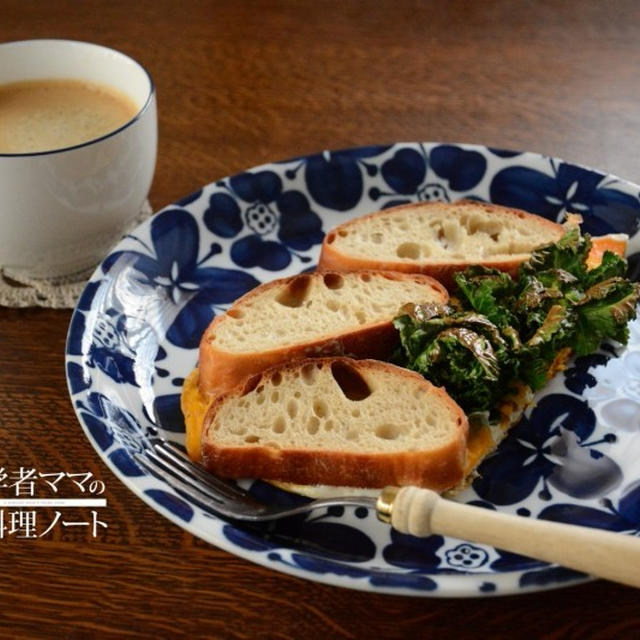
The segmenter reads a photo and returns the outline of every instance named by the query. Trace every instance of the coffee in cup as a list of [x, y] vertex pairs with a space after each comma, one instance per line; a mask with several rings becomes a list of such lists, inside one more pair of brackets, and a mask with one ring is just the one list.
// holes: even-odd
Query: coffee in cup
[[109, 86], [76, 79], [47, 79], [23, 81], [0, 85], [0, 153], [8, 154], [32, 153], [66, 148], [92, 140], [114, 131], [136, 116], [139, 107], [125, 94]]
[[93, 267], [136, 221], [147, 197], [154, 172], [157, 146], [157, 120], [155, 90], [150, 76], [144, 68], [125, 54], [94, 44], [63, 40], [33, 40], [0, 44], [0, 273], [17, 280], [73, 278]]

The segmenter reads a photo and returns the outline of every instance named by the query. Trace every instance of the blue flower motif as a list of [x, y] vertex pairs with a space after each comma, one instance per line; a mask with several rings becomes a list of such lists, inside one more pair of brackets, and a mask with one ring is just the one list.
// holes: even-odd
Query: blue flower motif
[[382, 176], [386, 182], [396, 194], [411, 196], [415, 195], [420, 187], [423, 183], [426, 177], [428, 165], [428, 159], [426, 153], [423, 148], [419, 151], [411, 148], [399, 149], [389, 160], [383, 163], [381, 170]]
[[291, 566], [299, 567], [318, 574], [325, 574], [330, 573], [341, 576], [347, 576], [353, 578], [361, 578], [369, 576], [369, 571], [363, 568], [330, 560], [313, 555], [305, 555], [294, 553], [291, 558], [294, 564]]
[[[305, 168], [305, 180], [308, 191], [314, 201], [327, 208], [338, 211], [347, 211], [355, 207], [359, 202], [363, 194], [364, 184], [362, 169], [370, 176], [376, 175], [378, 170], [374, 164], [366, 163], [365, 159], [372, 158], [385, 152], [390, 147], [386, 146], [371, 146], [348, 150], [327, 152], [306, 157], [300, 162]], [[288, 177], [293, 177], [295, 169], [288, 172]]]
[[512, 158], [522, 154], [523, 152], [518, 151], [501, 149], [488, 147], [487, 150], [494, 155], [501, 158]]
[[582, 578], [587, 580], [588, 576], [583, 573], [562, 567], [547, 567], [523, 573], [519, 580], [520, 587], [544, 587], [550, 585], [555, 585], [567, 582], [574, 582]]
[[403, 534], [392, 528], [391, 533], [391, 543], [383, 548], [383, 556], [385, 561], [392, 565], [415, 571], [428, 573], [436, 571], [442, 562], [436, 551], [444, 545], [444, 538], [439, 535], [432, 535], [425, 538]]
[[455, 548], [446, 551], [445, 556], [446, 562], [453, 568], [461, 570], [476, 569], [484, 565], [488, 560], [488, 555], [486, 551], [468, 543], [458, 544]]
[[194, 511], [190, 504], [183, 499], [172, 493], [158, 489], [147, 489], [144, 493], [152, 499], [152, 500], [166, 509], [174, 515], [184, 521], [188, 522], [194, 517]]
[[416, 573], [371, 572], [369, 581], [372, 586], [390, 587], [397, 588], [405, 588], [422, 591], [435, 591], [439, 588], [437, 582], [426, 576]]
[[128, 383], [134, 386], [140, 386], [136, 376], [135, 361], [135, 349], [131, 346], [129, 338], [128, 319], [126, 315], [110, 307], [95, 323], [92, 339], [87, 355], [86, 364], [89, 368], [98, 368], [118, 383]]
[[67, 378], [69, 382], [70, 390], [72, 395], [82, 392], [90, 388], [92, 384], [91, 376], [85, 371], [83, 367], [76, 363], [72, 362], [68, 362], [66, 367], [67, 373]]
[[87, 396], [85, 401], [77, 401], [77, 408], [93, 437], [103, 450], [107, 449], [113, 444], [114, 439], [125, 446], [128, 451], [142, 451], [148, 444], [148, 438], [149, 434], [153, 435], [155, 429], [151, 426], [147, 429], [143, 428], [129, 411], [122, 408], [103, 394], [91, 391]]
[[230, 303], [260, 283], [257, 279], [242, 271], [203, 266], [207, 260], [222, 251], [219, 243], [212, 243], [205, 254], [200, 257], [198, 224], [192, 214], [182, 209], [174, 208], [159, 213], [151, 220], [150, 231], [152, 248], [136, 238], [142, 246], [142, 251], [127, 250], [114, 252], [102, 263], [103, 272], [108, 273], [118, 263], [134, 269], [138, 272], [137, 282], [151, 289], [179, 310], [166, 333], [166, 338], [173, 344], [189, 349], [197, 347], [202, 334], [214, 316], [214, 309]]
[[[422, 201], [450, 201], [447, 188], [441, 182], [448, 182], [449, 188], [455, 191], [469, 191], [479, 184], [487, 171], [487, 160], [481, 153], [472, 150], [468, 151], [452, 145], [440, 145], [433, 148], [428, 155], [424, 147], [420, 146], [419, 150], [408, 148], [400, 149], [388, 160], [383, 163], [381, 170], [382, 176], [393, 192], [408, 197], [391, 200], [385, 204], [385, 208], [410, 202], [416, 198]], [[370, 192], [370, 196], [375, 199], [383, 195], [392, 195], [373, 187]], [[429, 169], [438, 177], [427, 181]]]
[[[319, 216], [311, 210], [309, 200], [300, 192], [294, 190], [284, 191], [281, 178], [274, 172], [265, 170], [254, 173], [246, 173], [230, 178], [228, 188], [231, 193], [217, 192], [210, 196], [208, 209], [204, 212], [204, 222], [208, 229], [222, 238], [234, 238], [246, 228], [250, 233], [234, 241], [231, 247], [230, 256], [235, 263], [244, 268], [259, 266], [267, 270], [276, 271], [286, 268], [290, 263], [293, 255], [297, 255], [302, 262], [309, 262], [310, 258], [296, 254], [297, 251], [304, 251], [323, 241], [322, 222]], [[268, 239], [275, 235], [277, 239]]]
[[562, 394], [550, 394], [540, 400], [529, 418], [523, 418], [501, 445], [497, 454], [487, 459], [479, 469], [479, 477], [474, 481], [473, 486], [478, 495], [489, 502], [500, 505], [513, 504], [525, 499], [535, 490], [542, 479], [543, 487], [539, 494], [540, 498], [547, 500], [551, 499], [550, 486], [576, 498], [588, 498], [601, 495], [618, 485], [622, 478], [622, 472], [615, 462], [594, 447], [599, 444], [611, 442], [611, 438], [605, 436], [601, 441], [587, 442], [595, 427], [595, 415], [587, 403], [571, 396]]
[[[119, 285], [111, 287], [103, 280], [104, 287], [101, 296], [102, 314], [88, 314], [77, 309], [73, 319], [68, 341], [69, 352], [84, 355], [84, 366], [81, 370], [82, 380], [73, 380], [74, 388], [79, 385], [90, 383], [89, 369], [99, 369], [119, 384], [126, 383], [136, 387], [145, 387], [152, 384], [154, 373], [161, 378], [169, 374], [159, 366], [151, 367], [141, 361], [139, 354], [149, 354], [157, 350], [157, 358], [166, 353], [158, 344], [158, 334], [152, 325], [154, 313], [148, 298], [145, 302], [145, 315], [139, 314], [117, 298], [121, 295], [130, 300], [134, 300], [134, 305], [140, 304], [140, 298], [137, 291], [130, 291]], [[91, 341], [82, 341], [82, 334], [77, 332], [77, 327], [81, 327], [84, 332], [87, 317], [92, 324]], [[113, 306], [107, 304], [107, 297]]]
[[130, 477], [142, 476], [147, 473], [139, 467], [127, 449], [123, 448], [119, 448], [109, 454], [109, 459], [125, 476]]
[[539, 214], [550, 219], [561, 221], [567, 211], [581, 214], [584, 219], [583, 230], [594, 235], [600, 235], [613, 232], [620, 232], [632, 235], [637, 231], [640, 224], [640, 202], [637, 197], [631, 196], [613, 188], [610, 182], [600, 174], [586, 169], [550, 160], [553, 172], [551, 176], [534, 169], [522, 166], [511, 166], [500, 171], [494, 176], [490, 188], [491, 201], [502, 205], [515, 207]]
[[636, 481], [625, 488], [616, 508], [609, 498], [602, 499], [601, 503], [604, 509], [596, 509], [588, 506], [568, 504], [554, 504], [543, 509], [539, 516], [542, 519], [599, 528], [621, 532], [626, 531], [635, 534], [640, 533], [640, 481]]
[[139, 468], [131, 455], [131, 451], [141, 451], [144, 446], [143, 442], [147, 439], [147, 432], [140, 426], [131, 413], [119, 407], [103, 394], [93, 392], [88, 394], [86, 402], [78, 401], [77, 405], [79, 414], [92, 437], [101, 450], [106, 452], [114, 443], [123, 445], [111, 451], [108, 458], [125, 476], [132, 477], [144, 475], [144, 471]]
[[154, 421], [157, 426], [167, 431], [178, 433], [185, 433], [185, 427], [184, 417], [180, 405], [180, 394], [157, 395], [153, 401], [153, 405]]
[[592, 367], [605, 365], [611, 357], [601, 353], [596, 353], [585, 356], [581, 356], [576, 358], [572, 366], [568, 368], [564, 371], [565, 381], [565, 386], [571, 391], [579, 395], [583, 393], [585, 389], [593, 387], [597, 384], [597, 380], [593, 374], [589, 372]]
[[100, 280], [93, 282], [89, 282], [79, 299], [71, 321], [67, 341], [67, 353], [71, 355], [83, 355], [83, 343], [86, 330], [85, 314], [90, 308], [97, 293], [104, 281]]
[[466, 150], [454, 145], [441, 145], [432, 150], [430, 156], [431, 167], [438, 176], [447, 180], [451, 189], [457, 191], [468, 191], [479, 185], [487, 170], [487, 161], [484, 155], [474, 150]]

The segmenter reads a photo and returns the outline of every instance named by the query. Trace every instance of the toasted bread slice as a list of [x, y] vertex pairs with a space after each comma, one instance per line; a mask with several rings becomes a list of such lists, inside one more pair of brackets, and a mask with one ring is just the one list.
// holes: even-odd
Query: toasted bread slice
[[392, 208], [351, 220], [335, 228], [325, 236], [319, 264], [321, 268], [341, 270], [380, 269], [429, 274], [449, 287], [453, 284], [453, 274], [472, 265], [479, 264], [513, 273], [520, 263], [528, 259], [532, 250], [540, 245], [558, 241], [564, 232], [562, 225], [520, 210], [469, 200], [463, 200], [453, 203], [438, 202], [424, 203], [413, 203]]
[[214, 400], [206, 415], [202, 437], [203, 465], [213, 473], [230, 478], [254, 477], [310, 485], [317, 484], [375, 488], [390, 485], [414, 485], [443, 491], [462, 481], [465, 472], [468, 423], [465, 414], [443, 389], [436, 387], [414, 372], [380, 361], [336, 357], [307, 359], [270, 368]]
[[429, 277], [418, 274], [405, 274], [371, 271], [343, 274], [331, 271], [323, 271], [289, 277], [263, 284], [239, 299], [226, 313], [215, 318], [202, 337], [199, 350], [199, 388], [202, 393], [211, 397], [231, 389], [247, 377], [280, 363], [312, 356], [344, 355], [382, 359], [387, 359], [398, 344], [398, 334], [391, 322], [405, 303], [447, 302], [448, 294], [442, 285]]
[[[468, 487], [479, 474], [477, 469], [485, 459], [494, 452], [513, 426], [518, 423], [526, 409], [533, 402], [533, 394], [529, 387], [521, 383], [516, 383], [513, 388], [500, 403], [498, 409], [498, 415], [494, 421], [487, 423], [483, 423], [479, 420], [469, 420], [465, 468], [462, 480], [448, 489], [443, 493], [451, 498]], [[375, 497], [379, 496], [379, 490], [366, 487], [356, 487], [333, 486], [322, 484], [308, 485], [277, 481], [270, 482], [283, 490], [316, 499], [343, 497], [353, 495], [360, 495]]]

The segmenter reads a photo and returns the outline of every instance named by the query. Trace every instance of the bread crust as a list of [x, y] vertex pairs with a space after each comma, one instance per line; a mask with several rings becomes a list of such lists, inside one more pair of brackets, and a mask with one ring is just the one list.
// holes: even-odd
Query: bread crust
[[[360, 224], [367, 219], [391, 212], [400, 214], [409, 211], [428, 208], [433, 205], [440, 207], [446, 206], [450, 203], [431, 203], [420, 202], [401, 205], [388, 209], [371, 213], [348, 221], [331, 230], [324, 238], [319, 261], [319, 268], [350, 272], [365, 269], [392, 270], [404, 273], [418, 273], [430, 276], [441, 282], [450, 290], [454, 285], [453, 275], [472, 265], [479, 264], [515, 275], [520, 264], [529, 258], [529, 253], [515, 254], [505, 258], [496, 258], [461, 260], [452, 259], [409, 262], [369, 259], [343, 253], [333, 245], [334, 238], [340, 231]], [[470, 200], [459, 200], [451, 206], [471, 205], [489, 214], [498, 211], [505, 214], [534, 222], [548, 233], [555, 234], [559, 240], [563, 232], [562, 225], [523, 210]]]
[[[234, 478], [258, 477], [267, 480], [276, 480], [304, 485], [322, 485], [376, 488], [392, 485], [399, 486], [414, 485], [441, 491], [451, 488], [463, 480], [466, 467], [466, 447], [469, 425], [465, 413], [442, 388], [434, 386], [417, 373], [388, 363], [372, 360], [356, 360], [339, 358], [315, 358], [273, 367], [243, 382], [214, 400], [206, 415], [202, 435], [202, 462], [208, 470], [223, 477]], [[278, 449], [261, 445], [218, 446], [210, 430], [221, 408], [228, 399], [242, 396], [273, 375], [302, 367], [308, 363], [332, 363], [337, 361], [347, 362], [361, 370], [384, 369], [392, 375], [405, 379], [404, 384], [418, 385], [447, 405], [453, 417], [451, 440], [443, 445], [425, 450], [382, 453], [313, 449]]]
[[[217, 348], [211, 340], [221, 322], [225, 322], [226, 315], [234, 312], [272, 288], [285, 286], [299, 276], [291, 276], [266, 283], [249, 292], [237, 300], [228, 312], [215, 318], [204, 333], [199, 346], [199, 388], [205, 395], [214, 396], [232, 389], [244, 379], [280, 363], [311, 357], [335, 356], [346, 355], [358, 358], [388, 359], [399, 344], [398, 332], [393, 326], [391, 318], [384, 322], [358, 326], [339, 334], [327, 334], [314, 340], [258, 352], [242, 353], [233, 353]], [[436, 296], [444, 302], [448, 301], [448, 293], [441, 283], [426, 275], [372, 270], [365, 270], [370, 273], [381, 274], [388, 279], [397, 281], [406, 280], [417, 282], [431, 288]], [[335, 271], [322, 269], [310, 275], [321, 277]]]
[[439, 492], [448, 490], [463, 481], [463, 466], [459, 447], [454, 443], [436, 450], [425, 452], [411, 452], [388, 454], [374, 454], [313, 450], [291, 450], [285, 451], [255, 446], [228, 448], [219, 448], [209, 443], [203, 443], [203, 460], [206, 468], [214, 474], [228, 478], [256, 477], [265, 480], [276, 480], [303, 485], [321, 485], [369, 488], [381, 488], [385, 486], [417, 486], [432, 489]]

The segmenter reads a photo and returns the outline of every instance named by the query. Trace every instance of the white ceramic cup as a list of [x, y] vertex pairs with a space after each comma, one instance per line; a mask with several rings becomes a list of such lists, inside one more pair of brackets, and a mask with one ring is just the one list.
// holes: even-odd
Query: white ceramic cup
[[136, 115], [119, 129], [93, 140], [67, 148], [35, 153], [0, 154], [0, 267], [6, 275], [18, 278], [55, 278], [71, 276], [95, 266], [138, 216], [149, 191], [154, 173], [157, 148], [157, 113], [155, 91], [151, 77], [140, 64], [120, 52], [94, 44], [64, 40], [31, 40], [0, 44], [0, 84], [39, 79], [76, 79], [109, 86], [127, 95], [138, 107]]

